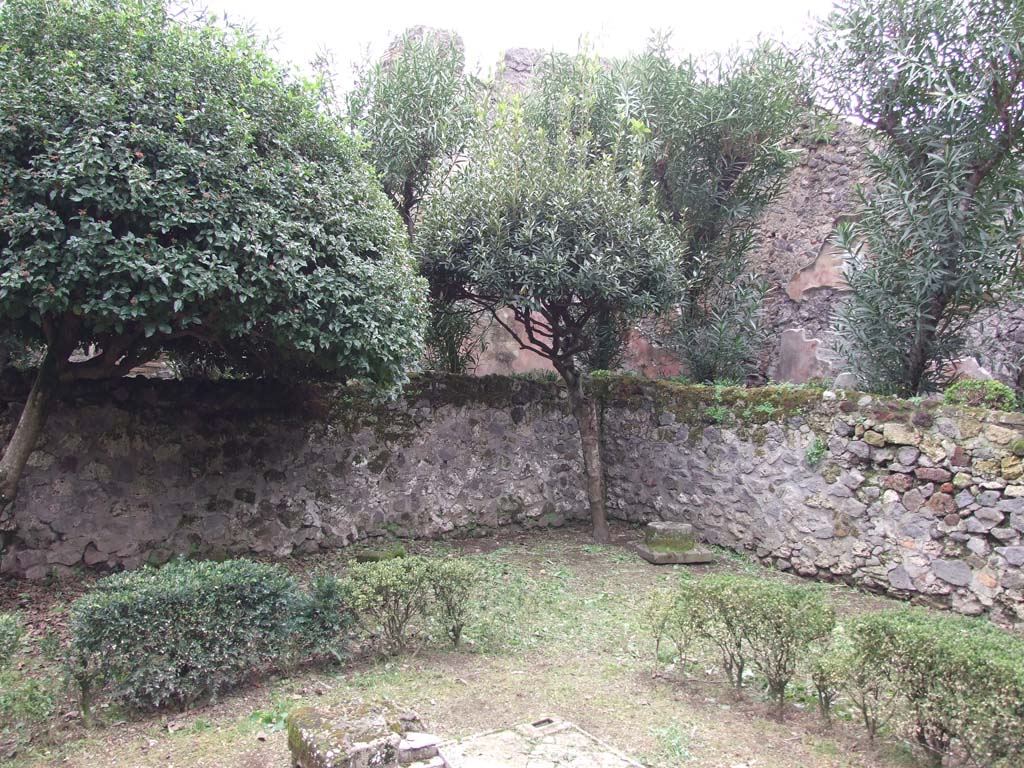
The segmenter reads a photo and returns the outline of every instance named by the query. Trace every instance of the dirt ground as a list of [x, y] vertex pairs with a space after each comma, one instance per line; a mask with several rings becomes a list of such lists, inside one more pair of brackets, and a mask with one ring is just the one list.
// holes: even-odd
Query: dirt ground
[[[553, 715], [571, 721], [651, 768], [884, 768], [919, 764], [904, 746], [890, 739], [871, 746], [849, 715], [825, 729], [806, 693], [797, 686], [783, 722], [777, 722], [755, 681], [741, 698], [736, 698], [709, 656], [705, 664], [680, 670], [655, 664], [653, 643], [643, 628], [643, 601], [649, 592], [678, 578], [680, 566], [651, 566], [625, 547], [638, 533], [620, 526], [610, 546], [595, 546], [581, 529], [573, 529], [454, 543], [454, 549], [468, 553], [490, 552], [528, 575], [523, 616], [512, 646], [497, 650], [425, 648], [399, 658], [357, 660], [327, 669], [308, 669], [268, 679], [186, 713], [134, 720], [100, 712], [101, 725], [84, 728], [69, 702], [47, 745], [18, 753], [4, 763], [12, 768], [51, 765], [80, 767], [284, 768], [290, 764], [282, 722], [292, 706], [311, 704], [326, 710], [354, 701], [386, 699], [416, 710], [436, 733], [452, 739]], [[69, 605], [90, 579], [44, 588], [20, 584], [0, 586], [0, 611], [17, 605], [28, 611], [35, 637], [61, 627]], [[829, 587], [843, 614], [875, 609], [890, 602], [840, 585]], [[724, 570], [756, 571], [768, 578], [790, 578], [722, 552], [717, 565], [688, 567], [697, 575]], [[289, 561], [300, 575], [316, 568], [342, 566], [349, 553]]]

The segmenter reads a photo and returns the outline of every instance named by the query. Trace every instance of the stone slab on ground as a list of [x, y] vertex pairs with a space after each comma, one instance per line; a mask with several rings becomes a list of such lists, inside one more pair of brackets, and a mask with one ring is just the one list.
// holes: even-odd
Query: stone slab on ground
[[644, 528], [644, 541], [633, 545], [636, 552], [645, 560], [655, 565], [674, 564], [694, 564], [715, 562], [711, 551], [699, 545], [695, 537], [692, 525], [686, 523], [658, 521], [649, 523]]
[[716, 562], [712, 552], [703, 548], [696, 548], [692, 550], [683, 552], [677, 552], [662, 550], [652, 550], [644, 542], [633, 544], [634, 550], [646, 561], [656, 565], [679, 564], [706, 564]]
[[552, 717], [548, 717], [531, 723], [508, 729], [492, 731], [442, 746], [442, 753], [452, 768], [641, 768], [641, 764], [632, 760], [571, 723]]
[[438, 756], [438, 738], [422, 731], [422, 722], [416, 713], [398, 710], [392, 705], [357, 701], [352, 703], [344, 713], [327, 714], [311, 707], [301, 707], [289, 713], [286, 730], [293, 768], [395, 768], [414, 765], [446, 767], [444, 760]]

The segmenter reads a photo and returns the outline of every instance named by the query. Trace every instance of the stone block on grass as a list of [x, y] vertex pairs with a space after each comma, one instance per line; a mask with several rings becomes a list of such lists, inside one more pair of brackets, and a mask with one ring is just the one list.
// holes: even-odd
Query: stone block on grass
[[691, 524], [672, 522], [653, 522], [647, 524], [644, 529], [645, 537], [643, 541], [634, 545], [634, 548], [642, 558], [653, 564], [694, 564], [715, 562], [711, 552], [697, 542]]
[[342, 714], [327, 714], [310, 707], [297, 708], [288, 716], [287, 727], [288, 743], [292, 759], [291, 764], [296, 768], [396, 768], [415, 764], [422, 761], [428, 764], [438, 756], [437, 738], [422, 731], [422, 724], [417, 715], [397, 713], [389, 707], [378, 707], [359, 705]]

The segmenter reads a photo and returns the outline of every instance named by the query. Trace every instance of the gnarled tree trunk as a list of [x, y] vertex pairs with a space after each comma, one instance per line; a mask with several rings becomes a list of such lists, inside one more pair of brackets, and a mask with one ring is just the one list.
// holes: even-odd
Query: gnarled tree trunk
[[597, 542], [606, 543], [609, 539], [609, 529], [607, 520], [605, 476], [601, 445], [600, 423], [595, 399], [587, 394], [583, 386], [583, 378], [573, 365], [556, 365], [556, 368], [567, 384], [568, 398], [579, 428], [586, 479], [587, 492], [591, 513], [593, 537]]
[[12, 436], [0, 459], [0, 534], [11, 534], [15, 527], [12, 515], [12, 509], [19, 481], [27, 460], [34, 449], [45, 424], [50, 403], [58, 385], [59, 354], [50, 346], [47, 351], [37, 372], [36, 377]]

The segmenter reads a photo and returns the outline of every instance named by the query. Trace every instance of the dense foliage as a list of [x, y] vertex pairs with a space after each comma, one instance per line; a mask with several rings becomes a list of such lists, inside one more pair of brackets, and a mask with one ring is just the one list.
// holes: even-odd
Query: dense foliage
[[1008, 768], [1024, 760], [1024, 640], [986, 621], [914, 608], [887, 609], [856, 616], [836, 627], [835, 609], [820, 587], [795, 585], [753, 576], [717, 574], [698, 579], [685, 577], [676, 587], [653, 593], [647, 610], [648, 626], [658, 644], [672, 640], [682, 660], [697, 645], [713, 650], [732, 685], [740, 690], [751, 671], [764, 682], [767, 694], [781, 709], [790, 681], [805, 678], [826, 722], [838, 700], [854, 711], [872, 739], [884, 728], [891, 728], [917, 746], [935, 767], [955, 754], [965, 765]]
[[159, 569], [149, 568], [108, 577], [73, 605], [70, 622], [73, 675], [80, 688], [84, 711], [102, 691], [114, 700], [136, 710], [179, 708], [216, 694], [288, 658], [298, 640], [295, 633], [303, 614], [299, 590], [294, 580], [278, 567], [239, 560], [223, 562], [173, 562]]
[[332, 369], [385, 382], [397, 381], [417, 346], [418, 285], [392, 214], [353, 142], [338, 124], [320, 114], [310, 88], [275, 65], [261, 45], [244, 34], [207, 25], [182, 25], [154, 0], [107, 3], [10, 0], [0, 10], [0, 110], [0, 265], [0, 312], [50, 343], [97, 344], [103, 354], [77, 367], [61, 359], [62, 375], [87, 378], [143, 358], [165, 341], [193, 335], [219, 344], [252, 335], [280, 354], [302, 353]]
[[1017, 410], [1018, 404], [1018, 398], [1012, 389], [999, 381], [966, 379], [950, 385], [945, 391], [943, 397], [944, 402], [949, 405], [965, 405], [974, 407], [1007, 411]]
[[[48, 347], [36, 388], [0, 468], [0, 501], [9, 502], [23, 464], [44, 419], [49, 395], [58, 382], [119, 376], [166, 348], [181, 345], [229, 352], [256, 370], [284, 373], [297, 369], [365, 379], [387, 387], [400, 382], [420, 351], [423, 292], [399, 221], [344, 126], [321, 110], [314, 85], [293, 79], [247, 34], [200, 19], [190, 23], [171, 15], [161, 0], [82, 1], [10, 0], [0, 5], [0, 320]], [[80, 348], [95, 352], [86, 360], [69, 359]]]
[[834, 608], [823, 593], [814, 587], [796, 586], [755, 577], [720, 574], [698, 579], [683, 579], [677, 588], [657, 595], [651, 609], [651, 627], [657, 640], [670, 639], [681, 649], [694, 642], [700, 642], [715, 649], [730, 683], [738, 690], [744, 686], [746, 670], [751, 667], [764, 679], [768, 693], [776, 702], [781, 712], [787, 688], [813, 644], [829, 636], [835, 624]]
[[459, 40], [453, 34], [417, 28], [398, 37], [382, 60], [358, 70], [355, 86], [346, 97], [347, 118], [366, 141], [364, 155], [377, 171], [380, 182], [412, 234], [416, 208], [428, 193], [436, 174], [445, 177], [457, 161], [477, 121], [477, 85], [465, 72], [465, 57]]
[[[756, 223], [765, 206], [777, 195], [794, 156], [784, 148], [806, 110], [806, 81], [796, 57], [771, 43], [703, 60], [675, 60], [666, 40], [658, 40], [642, 55], [610, 63], [585, 54], [575, 56], [551, 55], [541, 61], [524, 105], [528, 122], [552, 136], [566, 129], [576, 136], [589, 136], [601, 152], [617, 152], [621, 168], [638, 174], [663, 219], [679, 239], [680, 300], [656, 336], [682, 356], [693, 379], [700, 381], [741, 380], [749, 370], [764, 334], [759, 321], [765, 284], [750, 272], [747, 256], [757, 238]], [[591, 369], [612, 369], [618, 364], [625, 332], [632, 328], [631, 318], [607, 311], [596, 318], [593, 344], [584, 357]], [[622, 152], [624, 128], [629, 151]]]
[[[598, 318], [602, 314], [634, 319], [667, 309], [678, 294], [679, 242], [649, 200], [641, 178], [625, 161], [633, 144], [626, 124], [610, 146], [592, 132], [577, 129], [582, 108], [570, 92], [563, 103], [560, 121], [535, 124], [528, 117], [536, 111], [529, 99], [523, 109], [516, 103], [499, 105], [491, 127], [470, 143], [469, 161], [425, 207], [417, 241], [426, 274], [452, 298], [483, 308], [522, 345], [549, 360], [565, 381], [581, 433], [595, 537], [606, 538], [603, 467], [600, 456], [596, 407], [585, 391], [578, 360], [594, 346]], [[509, 322], [501, 310], [510, 310], [515, 322]]]
[[[366, 141], [364, 155], [377, 171], [381, 185], [403, 220], [411, 239], [415, 239], [415, 224], [420, 204], [454, 169], [472, 132], [479, 126], [482, 90], [480, 83], [466, 73], [461, 41], [452, 33], [416, 27], [398, 37], [381, 60], [358, 70], [355, 86], [346, 98], [347, 119]], [[461, 303], [448, 301], [439, 286], [432, 286], [430, 323], [426, 338], [426, 366], [455, 373], [465, 373], [474, 363], [479, 349], [477, 316]]]
[[817, 53], [819, 89], [840, 111], [877, 130], [879, 146], [872, 159], [871, 184], [862, 192], [863, 211], [859, 220], [839, 228], [838, 241], [852, 256], [848, 279], [854, 294], [839, 323], [854, 363], [868, 390], [908, 395], [942, 388], [955, 373], [950, 363], [963, 353], [966, 329], [981, 311], [998, 307], [1020, 283], [1020, 241], [1024, 231], [1024, 211], [1021, 207], [1024, 147], [1024, 7], [1013, 0], [845, 0], [824, 24]]
[[[921, 609], [897, 609], [868, 614], [850, 622], [846, 669], [854, 696], [868, 695], [869, 704], [875, 708], [870, 717], [894, 717], [899, 728], [921, 748], [932, 764], [941, 767], [944, 758], [958, 750], [974, 766], [1015, 766], [1024, 758], [1024, 641], [984, 621], [931, 613]], [[899, 707], [894, 715], [878, 710], [879, 706]]]
[[429, 633], [431, 624], [455, 647], [459, 647], [468, 626], [478, 630], [482, 640], [490, 639], [484, 635], [494, 635], [493, 628], [485, 626], [492, 617], [487, 616], [487, 589], [499, 589], [487, 564], [471, 558], [445, 557], [431, 558], [413, 555], [353, 564], [340, 582], [346, 605], [351, 607], [365, 636], [379, 640], [383, 651], [390, 653], [400, 652], [408, 646], [413, 630]]
[[427, 573], [429, 560], [421, 556], [405, 556], [352, 564], [345, 575], [341, 586], [346, 602], [353, 610], [361, 628], [365, 634], [379, 637], [385, 650], [389, 652], [401, 652], [408, 645], [410, 628], [413, 621], [424, 614], [431, 593]]
[[795, 155], [785, 147], [808, 110], [807, 82], [797, 56], [770, 42], [702, 60], [674, 61], [663, 40], [622, 68], [620, 92], [632, 118], [644, 126], [648, 139], [644, 144], [644, 172], [656, 191], [656, 204], [676, 230], [683, 244], [681, 255], [686, 288], [682, 303], [659, 338], [678, 352], [686, 362], [690, 377], [697, 381], [742, 380], [754, 367], [756, 353], [764, 337], [759, 315], [766, 285], [752, 272], [747, 258], [758, 237], [757, 222], [766, 205], [777, 196]]

